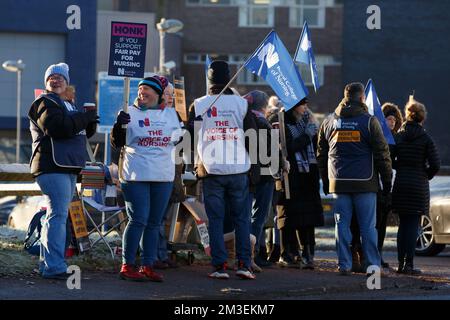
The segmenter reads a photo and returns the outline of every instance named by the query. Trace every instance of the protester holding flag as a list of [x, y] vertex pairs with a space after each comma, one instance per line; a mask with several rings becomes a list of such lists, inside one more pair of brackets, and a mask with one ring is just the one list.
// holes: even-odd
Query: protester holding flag
[[420, 270], [414, 269], [414, 260], [415, 250], [421, 216], [429, 214], [430, 198], [429, 181], [436, 175], [440, 168], [440, 161], [437, 149], [432, 139], [423, 127], [426, 117], [426, 109], [423, 104], [411, 98], [405, 107], [405, 121], [395, 136], [396, 144], [393, 149], [392, 157], [396, 175], [393, 190], [392, 207], [394, 213], [399, 215], [400, 221], [397, 236], [398, 262], [398, 273], [414, 275], [421, 274]]
[[[159, 79], [155, 76], [142, 79], [138, 85], [138, 97], [134, 104], [128, 107], [128, 113], [121, 111], [118, 116], [111, 134], [111, 144], [117, 148], [123, 147], [120, 161], [119, 174], [126, 204], [127, 213], [129, 220], [123, 236], [123, 246], [122, 267], [120, 273], [121, 279], [136, 281], [163, 281], [163, 276], [154, 271], [154, 264], [157, 259], [157, 255], [159, 232], [162, 219], [167, 207], [172, 190], [175, 173], [175, 163], [173, 163], [172, 153], [182, 134], [180, 120], [174, 108], [160, 108], [163, 101], [163, 88]], [[135, 265], [136, 255], [140, 240], [142, 243], [143, 255], [142, 259], [143, 265], [138, 271]], [[128, 125], [124, 129], [123, 125]]]
[[298, 246], [296, 232], [300, 240], [302, 252], [300, 261], [304, 269], [314, 269], [315, 227], [323, 226], [324, 220], [320, 194], [319, 172], [315, 153], [317, 146], [318, 123], [308, 108], [308, 98], [303, 98], [297, 105], [286, 113], [286, 142], [288, 153], [288, 160], [291, 164], [289, 175], [289, 184], [291, 195], [289, 200], [283, 196], [280, 200], [278, 210], [278, 225], [280, 229], [281, 241], [281, 254], [279, 265], [284, 266], [292, 266], [294, 261], [288, 252], [294, 252]]
[[382, 111], [386, 121], [386, 123], [392, 134], [393, 134], [397, 133], [401, 126], [403, 122], [403, 118], [401, 112], [399, 108], [396, 104], [389, 102], [385, 102], [382, 107]]
[[378, 120], [369, 114], [365, 102], [364, 86], [360, 83], [352, 83], [345, 86], [344, 98], [336, 109], [334, 113], [325, 119], [320, 128], [317, 157], [325, 194], [335, 193], [336, 199], [334, 209], [336, 225], [336, 238], [339, 272], [343, 275], [351, 274], [352, 261], [350, 247], [351, 239], [350, 224], [353, 212], [356, 214], [361, 231], [363, 252], [366, 264], [365, 269], [371, 265], [380, 266], [381, 261], [377, 246], [377, 235], [375, 227], [376, 215], [376, 194], [379, 188], [379, 174], [386, 194], [391, 191], [392, 170], [388, 147]]
[[[392, 198], [389, 196], [384, 198], [381, 189], [377, 196], [377, 221], [376, 225], [378, 233], [378, 248], [380, 253], [382, 266], [386, 268], [390, 265], [383, 260], [382, 251], [386, 234], [387, 220], [389, 214], [392, 210]], [[399, 108], [396, 104], [389, 102], [385, 102], [381, 108], [387, 125], [391, 131], [392, 135], [396, 134], [401, 126], [403, 119], [401, 112]], [[393, 150], [395, 146], [394, 144], [389, 144], [389, 148], [391, 156], [391, 161], [393, 160], [392, 157]]]
[[46, 91], [37, 98], [30, 107], [28, 114], [32, 139], [31, 171], [44, 195], [48, 196], [49, 200], [45, 220], [42, 231], [39, 271], [44, 278], [59, 279], [65, 279], [69, 276], [66, 272], [67, 268], [65, 260], [66, 226], [69, 205], [74, 195], [77, 176], [80, 171], [85, 165], [87, 159], [86, 152], [86, 137], [91, 137], [95, 132], [95, 126], [98, 121], [98, 117], [96, 111], [79, 112], [73, 104], [64, 100], [67, 87], [70, 81], [68, 64], [62, 63], [48, 66], [44, 79]]
[[[213, 270], [208, 276], [212, 278], [226, 279], [230, 277], [227, 271], [227, 255], [224, 242], [224, 220], [227, 203], [235, 227], [236, 249], [238, 264], [236, 275], [244, 279], [255, 279], [251, 266], [250, 229], [249, 180], [250, 161], [244, 136], [244, 130], [252, 129], [256, 131], [256, 126], [246, 100], [234, 94], [232, 90], [226, 87], [230, 80], [228, 62], [218, 60], [211, 63], [208, 70], [209, 94], [194, 101], [195, 123], [200, 124], [198, 132], [199, 136], [197, 148], [199, 158], [195, 168], [197, 177], [203, 179], [203, 188], [205, 208], [209, 221], [209, 232]], [[223, 91], [223, 95], [217, 95]]]

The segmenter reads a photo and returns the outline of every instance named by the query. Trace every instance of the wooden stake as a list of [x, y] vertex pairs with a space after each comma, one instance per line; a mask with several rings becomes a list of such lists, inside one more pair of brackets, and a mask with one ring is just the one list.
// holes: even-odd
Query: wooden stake
[[[285, 124], [285, 120], [284, 116], [285, 112], [283, 107], [278, 113], [279, 117], [280, 137], [280, 142], [281, 150], [283, 161], [283, 163], [285, 159], [286, 161], [288, 156], [287, 151], [286, 141]], [[289, 181], [288, 174], [287, 172], [283, 170], [284, 184], [285, 195], [286, 199], [290, 199], [290, 194]]]

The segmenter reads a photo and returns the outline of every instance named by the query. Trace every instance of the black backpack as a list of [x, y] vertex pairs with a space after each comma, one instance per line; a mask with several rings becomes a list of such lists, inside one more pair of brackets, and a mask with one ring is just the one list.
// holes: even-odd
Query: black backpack
[[[47, 210], [43, 209], [35, 213], [28, 227], [27, 233], [26, 237], [24, 241], [24, 250], [25, 250], [32, 255], [40, 256], [40, 248], [41, 240], [40, 242], [43, 218], [46, 214]], [[72, 234], [70, 217], [69, 219], [68, 217], [66, 227], [66, 243], [65, 248], [67, 249], [70, 244], [72, 239]]]

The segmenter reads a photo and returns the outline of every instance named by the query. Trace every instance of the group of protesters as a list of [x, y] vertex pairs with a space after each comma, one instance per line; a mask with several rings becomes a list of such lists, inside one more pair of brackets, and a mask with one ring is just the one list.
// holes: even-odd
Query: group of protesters
[[[438, 171], [440, 164], [436, 147], [423, 126], [426, 116], [425, 106], [412, 98], [406, 105], [404, 122], [398, 105], [386, 102], [382, 108], [387, 124], [394, 135], [395, 144], [387, 145], [379, 120], [369, 114], [365, 101], [364, 87], [360, 82], [345, 85], [344, 97], [335, 110], [320, 124], [308, 106], [308, 97], [300, 99], [294, 107], [284, 112], [280, 100], [256, 89], [242, 96], [234, 89], [229, 87], [230, 73], [227, 62], [218, 60], [210, 63], [207, 74], [207, 94], [192, 102], [187, 123], [183, 123], [173, 106], [173, 87], [166, 77], [157, 75], [142, 79], [138, 85], [137, 97], [131, 105], [119, 112], [111, 134], [111, 145], [120, 150], [119, 170], [120, 186], [124, 196], [128, 221], [123, 237], [123, 250], [120, 277], [125, 280], [162, 282], [164, 276], [155, 270], [176, 265], [168, 258], [164, 230], [164, 221], [171, 204], [182, 201], [183, 195], [173, 200], [174, 189], [182, 194], [181, 177], [184, 164], [176, 164], [173, 157], [178, 145], [189, 140], [191, 148], [182, 152], [196, 154], [193, 169], [202, 189], [202, 198], [207, 216], [213, 270], [207, 276], [218, 279], [229, 279], [229, 254], [224, 235], [232, 232], [236, 276], [245, 279], [256, 279], [255, 273], [275, 262], [280, 267], [315, 269], [315, 228], [325, 225], [320, 192], [321, 185], [325, 194], [332, 193], [335, 199], [336, 245], [339, 275], [349, 275], [353, 272], [367, 272], [369, 266], [387, 267], [381, 256], [386, 231], [387, 217], [391, 212], [398, 214], [400, 223], [397, 238], [399, 273], [417, 274], [421, 271], [414, 268], [414, 253], [420, 217], [429, 211], [429, 182]], [[69, 68], [65, 63], [49, 66], [45, 74], [46, 91], [32, 103], [29, 114], [33, 144], [31, 171], [49, 202], [43, 227], [39, 271], [44, 278], [67, 279], [64, 253], [68, 208], [76, 187], [77, 176], [86, 163], [86, 139], [93, 135], [99, 119], [96, 110], [79, 111], [64, 95], [69, 84]], [[267, 249], [265, 226], [273, 222], [275, 230], [271, 248]], [[259, 156], [263, 153], [277, 164], [275, 168]], [[250, 130], [257, 133], [256, 144], [247, 137]], [[141, 266], [136, 265], [139, 254]]]

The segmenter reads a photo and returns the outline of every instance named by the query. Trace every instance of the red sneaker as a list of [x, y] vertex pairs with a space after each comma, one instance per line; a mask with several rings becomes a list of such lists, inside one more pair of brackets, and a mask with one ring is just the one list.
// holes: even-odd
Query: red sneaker
[[160, 274], [155, 272], [152, 267], [148, 266], [144, 266], [140, 268], [139, 273], [140, 273], [146, 277], [149, 281], [158, 282], [162, 282], [163, 280], [163, 276]]
[[125, 280], [141, 282], [148, 281], [148, 278], [144, 275], [137, 271], [134, 265], [126, 264], [122, 264], [121, 270], [119, 274], [121, 279]]

